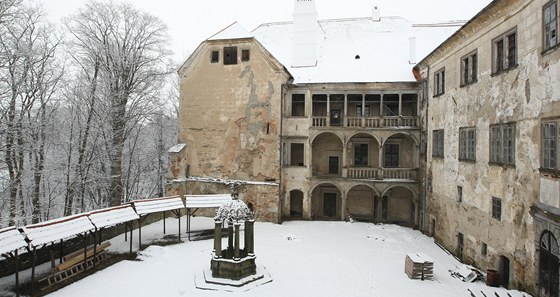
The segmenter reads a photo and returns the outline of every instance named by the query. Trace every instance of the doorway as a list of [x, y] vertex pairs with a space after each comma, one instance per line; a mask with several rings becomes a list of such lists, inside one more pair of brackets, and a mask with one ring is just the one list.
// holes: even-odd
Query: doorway
[[553, 234], [549, 231], [545, 231], [540, 240], [539, 259], [539, 296], [546, 297], [559, 297], [559, 273], [560, 269], [559, 265], [559, 246], [557, 241]]
[[294, 190], [290, 191], [290, 216], [293, 217], [302, 217], [303, 211], [303, 192], [299, 190]]
[[336, 216], [337, 193], [324, 193], [323, 198], [323, 216], [330, 218], [335, 218]]
[[507, 289], [509, 289], [509, 283], [510, 265], [510, 259], [504, 256], [500, 256], [500, 270], [501, 282], [501, 286]]

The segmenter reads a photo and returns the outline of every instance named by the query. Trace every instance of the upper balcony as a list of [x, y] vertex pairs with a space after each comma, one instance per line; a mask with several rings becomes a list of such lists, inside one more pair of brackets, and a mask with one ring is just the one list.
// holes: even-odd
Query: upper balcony
[[291, 101], [289, 103], [292, 117], [306, 117], [307, 114], [311, 114], [310, 128], [321, 128], [325, 127], [334, 128], [340, 127], [359, 128], [415, 128], [419, 127], [419, 123], [418, 112], [419, 108], [418, 93], [409, 92], [399, 93], [361, 94], [333, 94], [329, 93], [323, 94], [316, 93], [311, 95], [311, 100], [306, 100], [306, 94], [291, 94]]

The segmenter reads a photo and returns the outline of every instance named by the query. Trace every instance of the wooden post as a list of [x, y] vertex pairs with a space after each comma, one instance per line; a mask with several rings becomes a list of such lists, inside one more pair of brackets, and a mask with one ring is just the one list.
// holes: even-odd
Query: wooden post
[[215, 221], [214, 240], [214, 250], [215, 258], [218, 258], [222, 257], [222, 253], [221, 255], [222, 250], [221, 241], [222, 241], [221, 236], [221, 226], [222, 222], [220, 221]]
[[63, 252], [64, 254], [63, 247], [63, 241], [61, 238], [60, 243], [60, 248], [59, 263], [60, 265], [63, 261]]
[[166, 213], [167, 212], [163, 211], [163, 234], [166, 234]]
[[93, 268], [95, 268], [97, 252], [97, 227], [96, 227], [93, 234], [93, 239], [94, 243], [93, 250]]
[[15, 253], [15, 267], [16, 269], [15, 273], [16, 291], [16, 297], [18, 297], [20, 296], [19, 291], [19, 260], [18, 251], [16, 248]]
[[128, 223], [126, 224], [130, 224], [130, 237], [129, 235], [130, 239], [130, 252], [128, 253], [132, 254], [132, 235], [133, 229], [132, 227], [133, 221], [131, 221]]
[[86, 236], [82, 236], [84, 243], [84, 253], [83, 266], [85, 272], [87, 269], [87, 238], [87, 231], [85, 235]]
[[36, 248], [34, 245], [32, 253], [32, 263], [31, 280], [31, 290], [34, 291], [35, 278], [35, 274], [36, 258]]
[[127, 241], [128, 227], [129, 223], [127, 223], [129, 222], [125, 223], [125, 229], [124, 233], [125, 237], [125, 242]]
[[55, 252], [54, 248], [53, 250], [54, 244], [55, 243], [51, 244], [51, 249], [49, 251], [50, 254], [51, 268], [55, 268], [56, 264], [55, 263], [56, 258], [55, 256]]
[[181, 225], [180, 221], [181, 213], [181, 209], [178, 209], [178, 238], [180, 242], [181, 240]]
[[138, 240], [139, 240], [138, 246], [139, 252], [141, 249], [141, 231], [142, 219], [141, 217], [138, 221], [138, 230], [139, 228], [138, 232], [139, 236]]
[[191, 209], [187, 208], [186, 220], [187, 232], [187, 236], [189, 242], [190, 240], [190, 230], [191, 232], [190, 227], [190, 210]]
[[235, 234], [234, 253], [234, 260], [238, 261], [239, 259], [240, 261], [240, 222], [239, 224], [238, 222], [234, 224], [235, 230]]

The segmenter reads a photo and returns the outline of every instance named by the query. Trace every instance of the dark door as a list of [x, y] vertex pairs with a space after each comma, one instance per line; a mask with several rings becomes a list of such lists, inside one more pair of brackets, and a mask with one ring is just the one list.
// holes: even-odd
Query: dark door
[[334, 218], [336, 217], [336, 206], [337, 194], [335, 193], [324, 193], [323, 200], [323, 214], [325, 217]]
[[337, 156], [329, 156], [329, 174], [339, 174], [339, 157]]
[[399, 145], [397, 144], [386, 144], [384, 145], [385, 167], [398, 167], [399, 165]]
[[341, 115], [340, 110], [331, 110], [331, 113], [330, 124], [334, 126], [337, 126], [341, 124]]
[[501, 255], [500, 260], [501, 264], [500, 266], [501, 286], [507, 289], [509, 288], [509, 284], [510, 264], [510, 260], [506, 257]]
[[559, 273], [560, 269], [559, 264], [559, 246], [557, 241], [551, 232], [547, 231], [541, 237], [539, 253], [539, 296], [546, 297], [559, 297]]

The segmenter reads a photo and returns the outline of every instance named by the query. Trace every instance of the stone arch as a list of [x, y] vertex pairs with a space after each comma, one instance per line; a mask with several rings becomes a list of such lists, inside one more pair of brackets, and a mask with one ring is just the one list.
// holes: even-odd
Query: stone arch
[[559, 271], [560, 269], [559, 264], [560, 258], [559, 245], [557, 240], [552, 232], [545, 230], [540, 237], [539, 256], [539, 296], [548, 297], [559, 297]]
[[316, 139], [327, 134], [331, 134], [337, 137], [340, 141], [341, 145], [345, 144], [344, 143], [344, 137], [336, 132], [330, 131], [326, 132], [321, 132], [316, 135], [315, 135], [310, 138], [310, 142], [312, 146], [313, 145]]
[[301, 218], [303, 215], [303, 200], [304, 196], [302, 191], [301, 190], [295, 189], [296, 190], [291, 190], [289, 193], [290, 217], [295, 218]]
[[349, 144], [348, 143], [352, 138], [361, 134], [364, 134], [369, 136], [376, 140], [376, 141], [380, 146], [382, 143], [382, 138], [381, 138], [377, 135], [374, 134], [374, 133], [362, 131], [358, 131], [351, 134], [346, 138], [346, 142], [343, 144], [345, 145]]
[[342, 211], [342, 192], [339, 187], [332, 183], [324, 182], [316, 185], [311, 191], [311, 215], [312, 219], [335, 220], [341, 217]]
[[383, 145], [391, 138], [400, 135], [402, 135], [409, 138], [413, 141], [415, 145], [419, 146], [420, 145], [420, 141], [412, 134], [408, 132], [403, 131], [400, 131], [392, 133], [383, 139], [382, 143]]
[[314, 176], [341, 175], [342, 168], [343, 152], [344, 151], [343, 146], [344, 142], [338, 134], [330, 132], [324, 132], [319, 134], [311, 140], [311, 150], [312, 148], [311, 161], [312, 171]]
[[379, 195], [376, 190], [372, 186], [365, 184], [359, 184], [350, 188], [346, 194], [346, 211], [348, 215], [355, 219], [360, 220], [369, 221], [373, 221], [375, 212], [374, 207], [374, 198]]
[[416, 195], [414, 191], [406, 186], [399, 185], [390, 187], [383, 192], [381, 205], [382, 209], [382, 213], [386, 213], [383, 217], [387, 222], [409, 226], [416, 225], [418, 206]]

